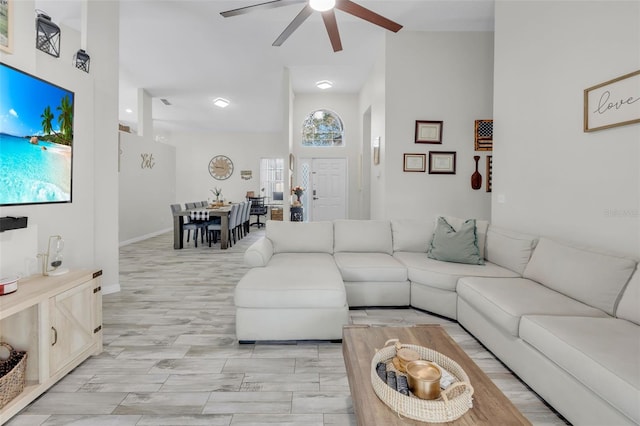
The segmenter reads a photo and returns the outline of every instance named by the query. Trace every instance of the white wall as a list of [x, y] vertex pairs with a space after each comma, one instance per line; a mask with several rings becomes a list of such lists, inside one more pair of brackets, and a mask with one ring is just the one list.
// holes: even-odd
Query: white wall
[[359, 95], [359, 118], [363, 124], [369, 120], [370, 124], [369, 138], [374, 139], [380, 136], [380, 161], [378, 165], [373, 164], [373, 147], [370, 146], [369, 154], [363, 161], [369, 161], [369, 175], [363, 177], [369, 179], [368, 185], [370, 193], [369, 198], [370, 202], [369, 215], [370, 219], [380, 219], [384, 218], [386, 194], [385, 190], [386, 184], [386, 175], [383, 171], [386, 164], [385, 154], [386, 150], [386, 103], [385, 92], [386, 38], [384, 44], [381, 48], [379, 56], [376, 61], [369, 77]]
[[[358, 114], [358, 96], [354, 94], [334, 94], [327, 92], [315, 94], [295, 94], [292, 129], [293, 137], [293, 153], [297, 159], [308, 158], [347, 158], [348, 201], [347, 218], [357, 218], [360, 214], [359, 202], [360, 190], [358, 186], [360, 170], [359, 162], [362, 142], [361, 137], [361, 119]], [[302, 125], [307, 116], [314, 110], [325, 109], [335, 112], [342, 119], [344, 128], [343, 147], [309, 147], [301, 145], [302, 137]], [[296, 182], [294, 177], [294, 186], [301, 183]]]
[[495, 89], [494, 178], [492, 220], [496, 224], [537, 234], [549, 235], [640, 257], [640, 125], [636, 124], [588, 133], [583, 133], [583, 89], [636, 70], [640, 69], [640, 3], [629, 1], [571, 1], [555, 2], [523, 1], [519, 2], [496, 2], [495, 37]]
[[[61, 58], [55, 58], [35, 49], [35, 6], [33, 1], [24, 0], [13, 3], [15, 15], [13, 24], [14, 46], [13, 54], [0, 53], [1, 61], [75, 92], [72, 203], [66, 204], [17, 206], [0, 208], [0, 216], [28, 216], [30, 225], [38, 225], [38, 252], [46, 251], [49, 235], [61, 234], [65, 240], [65, 266], [71, 268], [100, 267], [104, 270], [103, 287], [118, 287], [118, 248], [116, 239], [105, 238], [105, 234], [114, 235], [117, 231], [117, 214], [97, 216], [96, 209], [104, 208], [108, 213], [110, 205], [117, 206], [117, 190], [113, 181], [111, 190], [103, 190], [103, 179], [96, 179], [96, 173], [104, 173], [108, 179], [110, 166], [115, 159], [102, 158], [102, 163], [96, 163], [95, 158], [97, 152], [107, 147], [117, 147], [117, 112], [117, 96], [104, 96], [103, 89], [117, 93], [112, 84], [118, 77], [117, 61], [111, 60], [118, 52], [117, 42], [105, 43], [92, 42], [93, 38], [89, 33], [87, 50], [91, 57], [91, 73], [87, 74], [72, 66], [72, 56], [80, 47], [80, 33], [61, 25]], [[118, 28], [118, 2], [89, 2], [87, 15], [91, 21], [100, 15], [101, 27]], [[102, 131], [105, 127], [113, 127], [114, 132]], [[35, 256], [35, 253], [24, 253], [25, 257]], [[110, 172], [115, 176], [115, 169]]]
[[[485, 177], [485, 156], [492, 153], [474, 151], [474, 120], [492, 118], [493, 50], [493, 32], [412, 32], [408, 31], [387, 37], [385, 82], [386, 100], [386, 119], [382, 171], [387, 176], [384, 189], [386, 197], [379, 216], [390, 218], [432, 218], [439, 213], [468, 218], [490, 219], [491, 196], [485, 190], [484, 178], [481, 190], [472, 190], [469, 180], [475, 169], [474, 155], [481, 155], [480, 172]], [[437, 175], [425, 173], [403, 172], [403, 153], [425, 153], [427, 160], [429, 151], [455, 151], [457, 155], [456, 175]], [[416, 144], [415, 142], [415, 120], [443, 120], [443, 144]]]
[[[119, 178], [120, 194], [119, 215], [120, 219], [119, 234], [120, 245], [146, 238], [171, 229], [173, 225], [173, 219], [170, 212], [170, 204], [175, 203], [176, 195], [176, 148], [166, 144], [153, 141], [149, 132], [145, 132], [146, 136], [139, 136], [135, 134], [120, 132], [120, 167]], [[142, 154], [152, 155], [153, 160], [149, 162], [143, 162]]]
[[[260, 194], [259, 177], [260, 158], [284, 158], [287, 165], [288, 153], [288, 139], [280, 133], [226, 133], [222, 134], [202, 133], [180, 133], [173, 134], [169, 143], [176, 147], [176, 194], [175, 201], [183, 205], [187, 202], [215, 199], [210, 191], [215, 187], [222, 188], [223, 199], [234, 202], [243, 201], [248, 190]], [[209, 174], [208, 167], [210, 160], [217, 155], [225, 155], [231, 159], [234, 165], [234, 171], [230, 178], [220, 181], [215, 179]], [[240, 170], [252, 170], [252, 179], [248, 180], [241, 179]]]

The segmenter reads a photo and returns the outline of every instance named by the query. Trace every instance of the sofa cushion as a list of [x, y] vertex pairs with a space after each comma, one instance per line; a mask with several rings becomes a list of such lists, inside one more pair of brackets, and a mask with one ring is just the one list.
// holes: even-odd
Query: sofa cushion
[[262, 237], [247, 249], [244, 254], [244, 262], [247, 267], [259, 267], [267, 265], [273, 254], [273, 244], [268, 238]]
[[426, 253], [433, 235], [434, 223], [430, 220], [397, 219], [391, 221], [393, 244], [393, 252], [401, 251]]
[[478, 240], [476, 234], [476, 227], [474, 219], [469, 219], [456, 228], [452, 227], [444, 218], [439, 217], [427, 254], [429, 258], [447, 262], [451, 262], [469, 264], [484, 264], [484, 260], [480, 256], [478, 245]]
[[627, 283], [636, 266], [636, 262], [630, 259], [613, 255], [591, 251], [555, 241], [541, 237], [524, 272], [523, 276], [536, 281], [554, 290], [613, 315], [615, 307], [622, 290]]
[[640, 270], [636, 269], [625, 289], [619, 302], [616, 312], [616, 317], [624, 319], [640, 325]]
[[459, 278], [466, 276], [499, 277], [519, 277], [517, 273], [486, 261], [484, 265], [476, 265], [444, 262], [428, 258], [427, 253], [403, 252], [395, 252], [394, 257], [407, 267], [408, 279], [412, 282], [450, 291], [455, 291], [457, 282]]
[[[628, 321], [612, 318], [556, 317], [555, 316], [523, 316], [520, 325], [520, 337], [570, 374], [610, 404], [621, 411], [636, 423], [640, 423], [640, 410], [638, 410], [638, 397], [640, 388], [640, 327]], [[553, 385], [552, 379], [548, 384]]]
[[485, 253], [485, 258], [491, 262], [516, 272], [522, 275], [535, 247], [537, 241], [537, 237], [497, 227], [490, 225], [487, 231]]
[[369, 281], [390, 282], [403, 282], [407, 280], [407, 270], [405, 266], [392, 256], [384, 253], [334, 253], [334, 259], [344, 281], [355, 282]]
[[604, 312], [570, 298], [528, 279], [520, 278], [503, 278], [499, 279], [472, 277], [463, 277], [458, 282], [457, 289], [458, 297], [465, 301], [503, 331], [517, 337], [518, 333], [520, 320], [523, 315], [560, 315], [594, 317], [608, 317]]
[[[486, 236], [489, 224], [489, 222], [485, 220], [475, 219], [476, 225], [476, 235], [478, 242], [478, 246], [481, 258], [485, 258], [485, 254]], [[434, 226], [436, 225], [439, 217], [443, 217], [454, 229], [458, 230], [467, 219], [464, 219], [452, 216], [440, 215], [435, 218]]]
[[393, 250], [391, 227], [390, 221], [384, 220], [336, 220], [334, 223], [334, 252], [376, 252], [392, 254]]
[[246, 308], [261, 308], [265, 307], [274, 308], [317, 308], [338, 307], [346, 305], [346, 293], [340, 273], [331, 255], [324, 253], [286, 253], [273, 255], [268, 266], [250, 269], [241, 279], [235, 288], [235, 306]]
[[332, 222], [301, 222], [279, 221], [267, 221], [266, 228], [266, 237], [272, 241], [274, 253], [333, 253], [333, 226]]

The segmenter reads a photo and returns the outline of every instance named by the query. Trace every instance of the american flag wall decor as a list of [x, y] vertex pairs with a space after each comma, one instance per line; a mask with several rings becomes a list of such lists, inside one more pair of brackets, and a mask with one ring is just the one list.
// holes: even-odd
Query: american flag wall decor
[[493, 135], [493, 119], [485, 119], [483, 120], [475, 120], [475, 151], [492, 151]]

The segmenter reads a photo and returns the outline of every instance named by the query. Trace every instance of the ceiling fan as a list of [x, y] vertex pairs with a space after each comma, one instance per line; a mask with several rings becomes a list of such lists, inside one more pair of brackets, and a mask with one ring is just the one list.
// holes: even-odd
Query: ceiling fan
[[307, 2], [305, 6], [300, 12], [273, 43], [272, 46], [281, 46], [294, 31], [315, 11], [321, 12], [323, 20], [333, 48], [334, 52], [342, 51], [342, 45], [338, 29], [335, 13], [335, 9], [337, 9], [377, 25], [394, 32], [398, 32], [403, 26], [349, 0], [272, 0], [266, 2], [222, 12], [221, 15], [225, 18], [244, 14], [261, 9], [267, 9], [285, 6], [293, 4]]

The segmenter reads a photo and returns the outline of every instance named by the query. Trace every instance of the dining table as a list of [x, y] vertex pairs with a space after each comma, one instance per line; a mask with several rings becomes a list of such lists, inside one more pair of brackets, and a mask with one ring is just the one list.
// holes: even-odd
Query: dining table
[[220, 217], [221, 219], [221, 249], [228, 249], [229, 221], [229, 214], [231, 211], [231, 204], [218, 207], [213, 206], [205, 207], [200, 207], [192, 209], [185, 209], [174, 212], [173, 217], [174, 239], [174, 249], [182, 249], [184, 232], [183, 227], [185, 217], [197, 216], [203, 218]]

